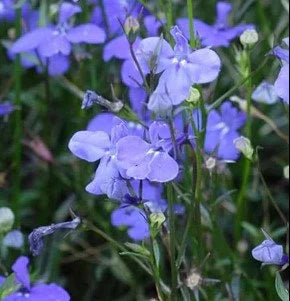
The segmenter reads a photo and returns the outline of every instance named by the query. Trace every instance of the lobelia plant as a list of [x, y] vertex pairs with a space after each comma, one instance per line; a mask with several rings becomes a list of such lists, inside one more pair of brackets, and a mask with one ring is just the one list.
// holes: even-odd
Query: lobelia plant
[[[264, 177], [264, 172], [276, 162], [280, 168], [286, 166], [283, 146], [270, 135], [272, 130], [289, 145], [289, 139], [281, 128], [290, 121], [282, 113], [288, 113], [289, 95], [289, 38], [283, 40], [285, 46], [269, 47], [268, 42], [273, 41], [272, 27], [276, 20], [266, 22], [272, 3], [242, 1], [207, 3], [199, 15], [206, 15], [210, 7], [216, 6], [216, 19], [212, 25], [195, 18], [195, 9], [204, 3], [192, 0], [182, 1], [113, 0], [65, 1], [24, 1], [0, 0], [0, 33], [7, 33], [8, 39], [1, 40], [15, 66], [12, 80], [1, 81], [1, 99], [15, 99], [14, 105], [10, 101], [0, 103], [0, 118], [12, 114], [14, 133], [13, 157], [10, 163], [10, 147], [0, 145], [5, 152], [0, 167], [0, 301], [19, 301], [119, 300], [154, 301], [249, 300], [276, 300], [276, 293], [281, 300], [288, 301], [289, 293], [282, 278], [289, 265], [288, 245], [276, 244], [289, 229], [289, 223], [283, 212], [287, 209], [284, 203], [289, 177], [289, 165], [278, 179], [275, 168]], [[31, 68], [44, 73], [44, 91], [36, 85], [34, 76], [21, 77], [21, 70]], [[30, 249], [38, 267], [30, 277], [29, 258], [19, 255]], [[256, 25], [235, 22], [249, 13], [249, 17], [259, 15]], [[275, 35], [286, 36], [285, 20], [281, 17]], [[273, 238], [264, 231], [266, 239], [254, 248], [261, 241], [258, 228], [261, 224], [271, 231]], [[65, 144], [74, 156], [91, 164], [95, 173], [67, 154]], [[70, 244], [59, 239], [62, 232], [75, 233]], [[98, 112], [85, 129], [82, 122], [94, 110]], [[0, 123], [5, 129], [10, 139], [10, 117]], [[72, 55], [88, 58], [79, 64], [72, 64]], [[79, 214], [68, 221], [67, 211], [70, 207]], [[270, 160], [260, 167], [261, 144], [264, 148], [262, 156]], [[272, 156], [272, 145], [279, 146], [279, 158]], [[0, 75], [10, 73], [1, 59]], [[266, 268], [258, 282], [260, 272], [253, 259]], [[279, 193], [279, 203], [267, 184], [272, 178], [271, 188]], [[43, 93], [47, 101], [44, 105], [35, 102]], [[46, 143], [37, 134], [45, 129]], [[282, 63], [276, 79], [277, 59]], [[55, 97], [66, 99], [62, 102], [53, 103]], [[57, 283], [71, 288], [70, 294]], [[275, 287], [270, 280], [276, 271]], [[273, 64], [266, 64], [270, 59], [267, 53], [272, 55]], [[22, 153], [21, 144], [29, 147]], [[18, 256], [9, 274], [9, 267]], [[60, 77], [50, 81], [50, 75]], [[46, 123], [39, 120], [45, 115]], [[8, 91], [12, 82], [14, 90]], [[80, 107], [90, 111], [80, 112]], [[11, 212], [9, 200], [12, 193]], [[69, 99], [66, 91], [74, 96]], [[67, 134], [72, 135], [68, 143]], [[187, 11], [187, 17], [180, 17]], [[279, 100], [286, 104], [279, 106]]]

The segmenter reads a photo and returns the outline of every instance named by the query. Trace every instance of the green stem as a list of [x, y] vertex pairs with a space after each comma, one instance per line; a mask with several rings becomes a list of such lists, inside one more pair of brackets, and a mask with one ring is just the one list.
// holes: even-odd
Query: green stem
[[[245, 157], [243, 167], [243, 173], [242, 184], [238, 195], [237, 202], [237, 210], [235, 230], [235, 239], [237, 243], [241, 239], [242, 231], [242, 223], [246, 216], [246, 204], [247, 206], [246, 197], [246, 193], [248, 185], [251, 172], [251, 161]], [[245, 78], [248, 78], [247, 82], [247, 114], [246, 133], [247, 137], [251, 140], [252, 134], [252, 117], [251, 113], [252, 103], [252, 94], [253, 90], [252, 77], [246, 75]], [[251, 61], [249, 52], [247, 52], [247, 62], [246, 66], [249, 71], [250, 76], [251, 74]]]
[[[85, 227], [90, 230], [101, 236], [102, 238], [108, 242], [113, 246], [123, 252], [128, 252], [128, 250], [121, 244], [112, 238], [103, 231], [95, 226], [91, 223], [89, 221], [85, 220], [83, 223]], [[142, 261], [135, 257], [131, 257], [146, 273], [152, 276], [152, 272], [150, 270]]]
[[176, 237], [175, 224], [174, 203], [173, 187], [170, 183], [167, 187], [167, 191], [169, 206], [169, 213], [170, 235], [170, 253], [171, 275], [171, 290], [172, 288], [171, 299], [172, 301], [176, 301], [177, 295], [178, 280], [177, 277], [178, 274], [176, 262]]
[[169, 30], [171, 29], [174, 24], [173, 13], [173, 4], [172, 0], [167, 0], [167, 13], [166, 11], [167, 19], [167, 25]]
[[[15, 92], [15, 98], [14, 103], [17, 109], [14, 114], [14, 133], [13, 140], [14, 138], [13, 153], [13, 178], [12, 201], [12, 207], [16, 217], [16, 225], [19, 221], [19, 207], [21, 180], [21, 166], [22, 144], [22, 118], [21, 95], [21, 83], [22, 75], [21, 60], [20, 55], [17, 55], [14, 65], [14, 80], [15, 84], [14, 88]], [[16, 37], [20, 37], [22, 29], [21, 12], [21, 8], [16, 8], [16, 20], [15, 25], [16, 33]]]
[[197, 144], [196, 147], [196, 177], [195, 186], [194, 199], [195, 201], [193, 205], [194, 205], [194, 214], [195, 226], [196, 240], [198, 245], [197, 250], [197, 254], [198, 262], [201, 262], [202, 258], [202, 248], [201, 215], [201, 210], [200, 210], [202, 195], [202, 188], [201, 190], [203, 174], [202, 164], [203, 160], [202, 155], [202, 150], [201, 152], [202, 147], [201, 134], [197, 128], [193, 120], [192, 119], [192, 124], [196, 137]]
[[194, 13], [193, 0], [187, 0], [188, 16], [189, 24], [190, 40], [190, 44], [192, 48], [196, 48], [197, 45], [196, 44], [195, 30], [194, 25]]

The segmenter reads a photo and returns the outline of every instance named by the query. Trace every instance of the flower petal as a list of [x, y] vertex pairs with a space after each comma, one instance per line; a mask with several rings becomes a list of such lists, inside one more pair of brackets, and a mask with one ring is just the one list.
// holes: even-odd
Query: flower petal
[[68, 31], [67, 35], [67, 39], [72, 43], [82, 43], [97, 44], [104, 43], [106, 38], [106, 35], [103, 29], [93, 24], [84, 24], [73, 28]]
[[89, 162], [94, 162], [98, 160], [103, 157], [108, 149], [110, 148], [111, 144], [110, 139], [107, 133], [103, 132], [80, 131], [75, 134], [71, 139], [69, 143], [69, 148], [72, 153], [76, 156], [80, 158]]

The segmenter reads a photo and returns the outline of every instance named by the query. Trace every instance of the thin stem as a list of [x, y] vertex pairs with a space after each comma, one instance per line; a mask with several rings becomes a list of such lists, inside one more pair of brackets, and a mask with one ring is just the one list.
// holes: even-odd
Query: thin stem
[[[246, 158], [244, 160], [242, 184], [238, 195], [237, 202], [237, 210], [235, 230], [235, 238], [237, 243], [240, 240], [242, 232], [242, 228], [241, 226], [242, 222], [245, 217], [246, 213], [246, 193], [249, 180], [251, 172], [251, 161]], [[246, 132], [247, 136], [251, 141], [252, 133], [252, 117], [251, 113], [252, 103], [252, 96], [253, 88], [252, 77], [250, 76], [247, 81], [247, 117]], [[249, 52], [247, 52], [247, 62], [246, 66], [249, 70], [249, 74], [251, 74], [251, 61]]]
[[[94, 232], [99, 235], [105, 240], [111, 244], [116, 248], [123, 252], [128, 252], [128, 251], [123, 245], [116, 241], [108, 235], [103, 231], [88, 221], [85, 220], [83, 223], [88, 229]], [[142, 261], [135, 257], [132, 257], [133, 260], [148, 274], [152, 276], [152, 272], [150, 270]]]
[[[17, 55], [14, 65], [14, 80], [15, 84], [14, 88], [15, 92], [15, 105], [17, 109], [14, 114], [14, 133], [13, 140], [14, 138], [13, 151], [13, 174], [12, 205], [16, 218], [16, 222], [18, 225], [19, 217], [19, 207], [21, 179], [21, 170], [22, 142], [22, 118], [21, 95], [21, 81], [22, 77], [21, 60], [20, 55]], [[21, 23], [21, 8], [16, 8], [16, 20], [15, 24], [16, 32], [16, 37], [20, 37], [22, 28]]]
[[190, 40], [190, 44], [192, 48], [196, 48], [196, 39], [195, 35], [194, 20], [194, 13], [193, 0], [187, 0], [188, 16], [189, 24]]
[[198, 249], [197, 256], [199, 261], [199, 263], [202, 258], [202, 246], [201, 241], [202, 243], [201, 222], [201, 210], [200, 210], [202, 195], [202, 190], [201, 190], [203, 174], [202, 163], [203, 160], [202, 155], [201, 148], [202, 150], [202, 145], [201, 136], [199, 131], [195, 124], [195, 123], [192, 117], [191, 119], [192, 127], [193, 127], [196, 137], [197, 144], [196, 147], [196, 178], [195, 182], [194, 201], [194, 212], [195, 228], [196, 238], [198, 245], [197, 251]]
[[221, 105], [223, 101], [230, 97], [234, 92], [243, 86], [248, 82], [248, 80], [252, 78], [262, 70], [266, 64], [269, 58], [268, 55], [263, 62], [256, 70], [251, 73], [247, 77], [243, 79], [231, 89], [224, 94], [208, 107], [208, 112], [209, 112], [217, 108]]
[[176, 301], [177, 299], [177, 293], [178, 281], [177, 276], [178, 274], [176, 262], [176, 238], [175, 223], [174, 206], [174, 202], [173, 187], [170, 183], [167, 187], [167, 191], [169, 206], [169, 210], [170, 242], [170, 253], [171, 275], [171, 290], [172, 288], [171, 299], [172, 301]]

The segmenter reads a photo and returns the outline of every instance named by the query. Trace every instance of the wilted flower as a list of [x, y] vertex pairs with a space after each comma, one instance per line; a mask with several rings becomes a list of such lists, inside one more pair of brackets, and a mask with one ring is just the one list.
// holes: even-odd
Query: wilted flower
[[80, 225], [81, 221], [82, 220], [78, 217], [77, 217], [73, 220], [74, 221], [55, 224], [53, 224], [49, 226], [45, 226], [34, 229], [32, 233], [29, 236], [30, 249], [34, 256], [36, 256], [40, 255], [44, 245], [43, 240], [45, 236], [51, 235], [56, 232], [60, 230], [66, 229], [70, 229], [74, 230]]
[[[12, 267], [17, 283], [22, 287], [18, 291], [8, 295], [1, 301], [19, 301], [23, 300], [32, 301], [40, 300], [47, 301], [69, 301], [70, 297], [66, 291], [58, 285], [54, 284], [38, 284], [32, 285], [30, 281], [30, 277], [28, 269], [29, 259], [26, 257], [19, 257]], [[0, 280], [0, 286], [1, 284], [1, 278]]]
[[285, 167], [284, 170], [284, 177], [289, 180], [289, 165]]
[[[228, 2], [219, 1], [216, 6], [217, 12], [217, 17], [216, 21], [214, 25], [209, 25], [200, 20], [194, 20], [194, 27], [196, 31], [197, 35], [201, 40], [203, 46], [223, 47], [227, 47], [230, 45], [231, 41], [240, 36], [241, 33], [247, 29], [251, 29], [254, 27], [251, 25], [241, 25], [230, 27], [228, 22], [229, 16], [232, 10], [232, 4]], [[179, 19], [177, 22], [180, 27], [188, 39], [190, 37], [189, 28], [189, 24], [188, 19]]]

